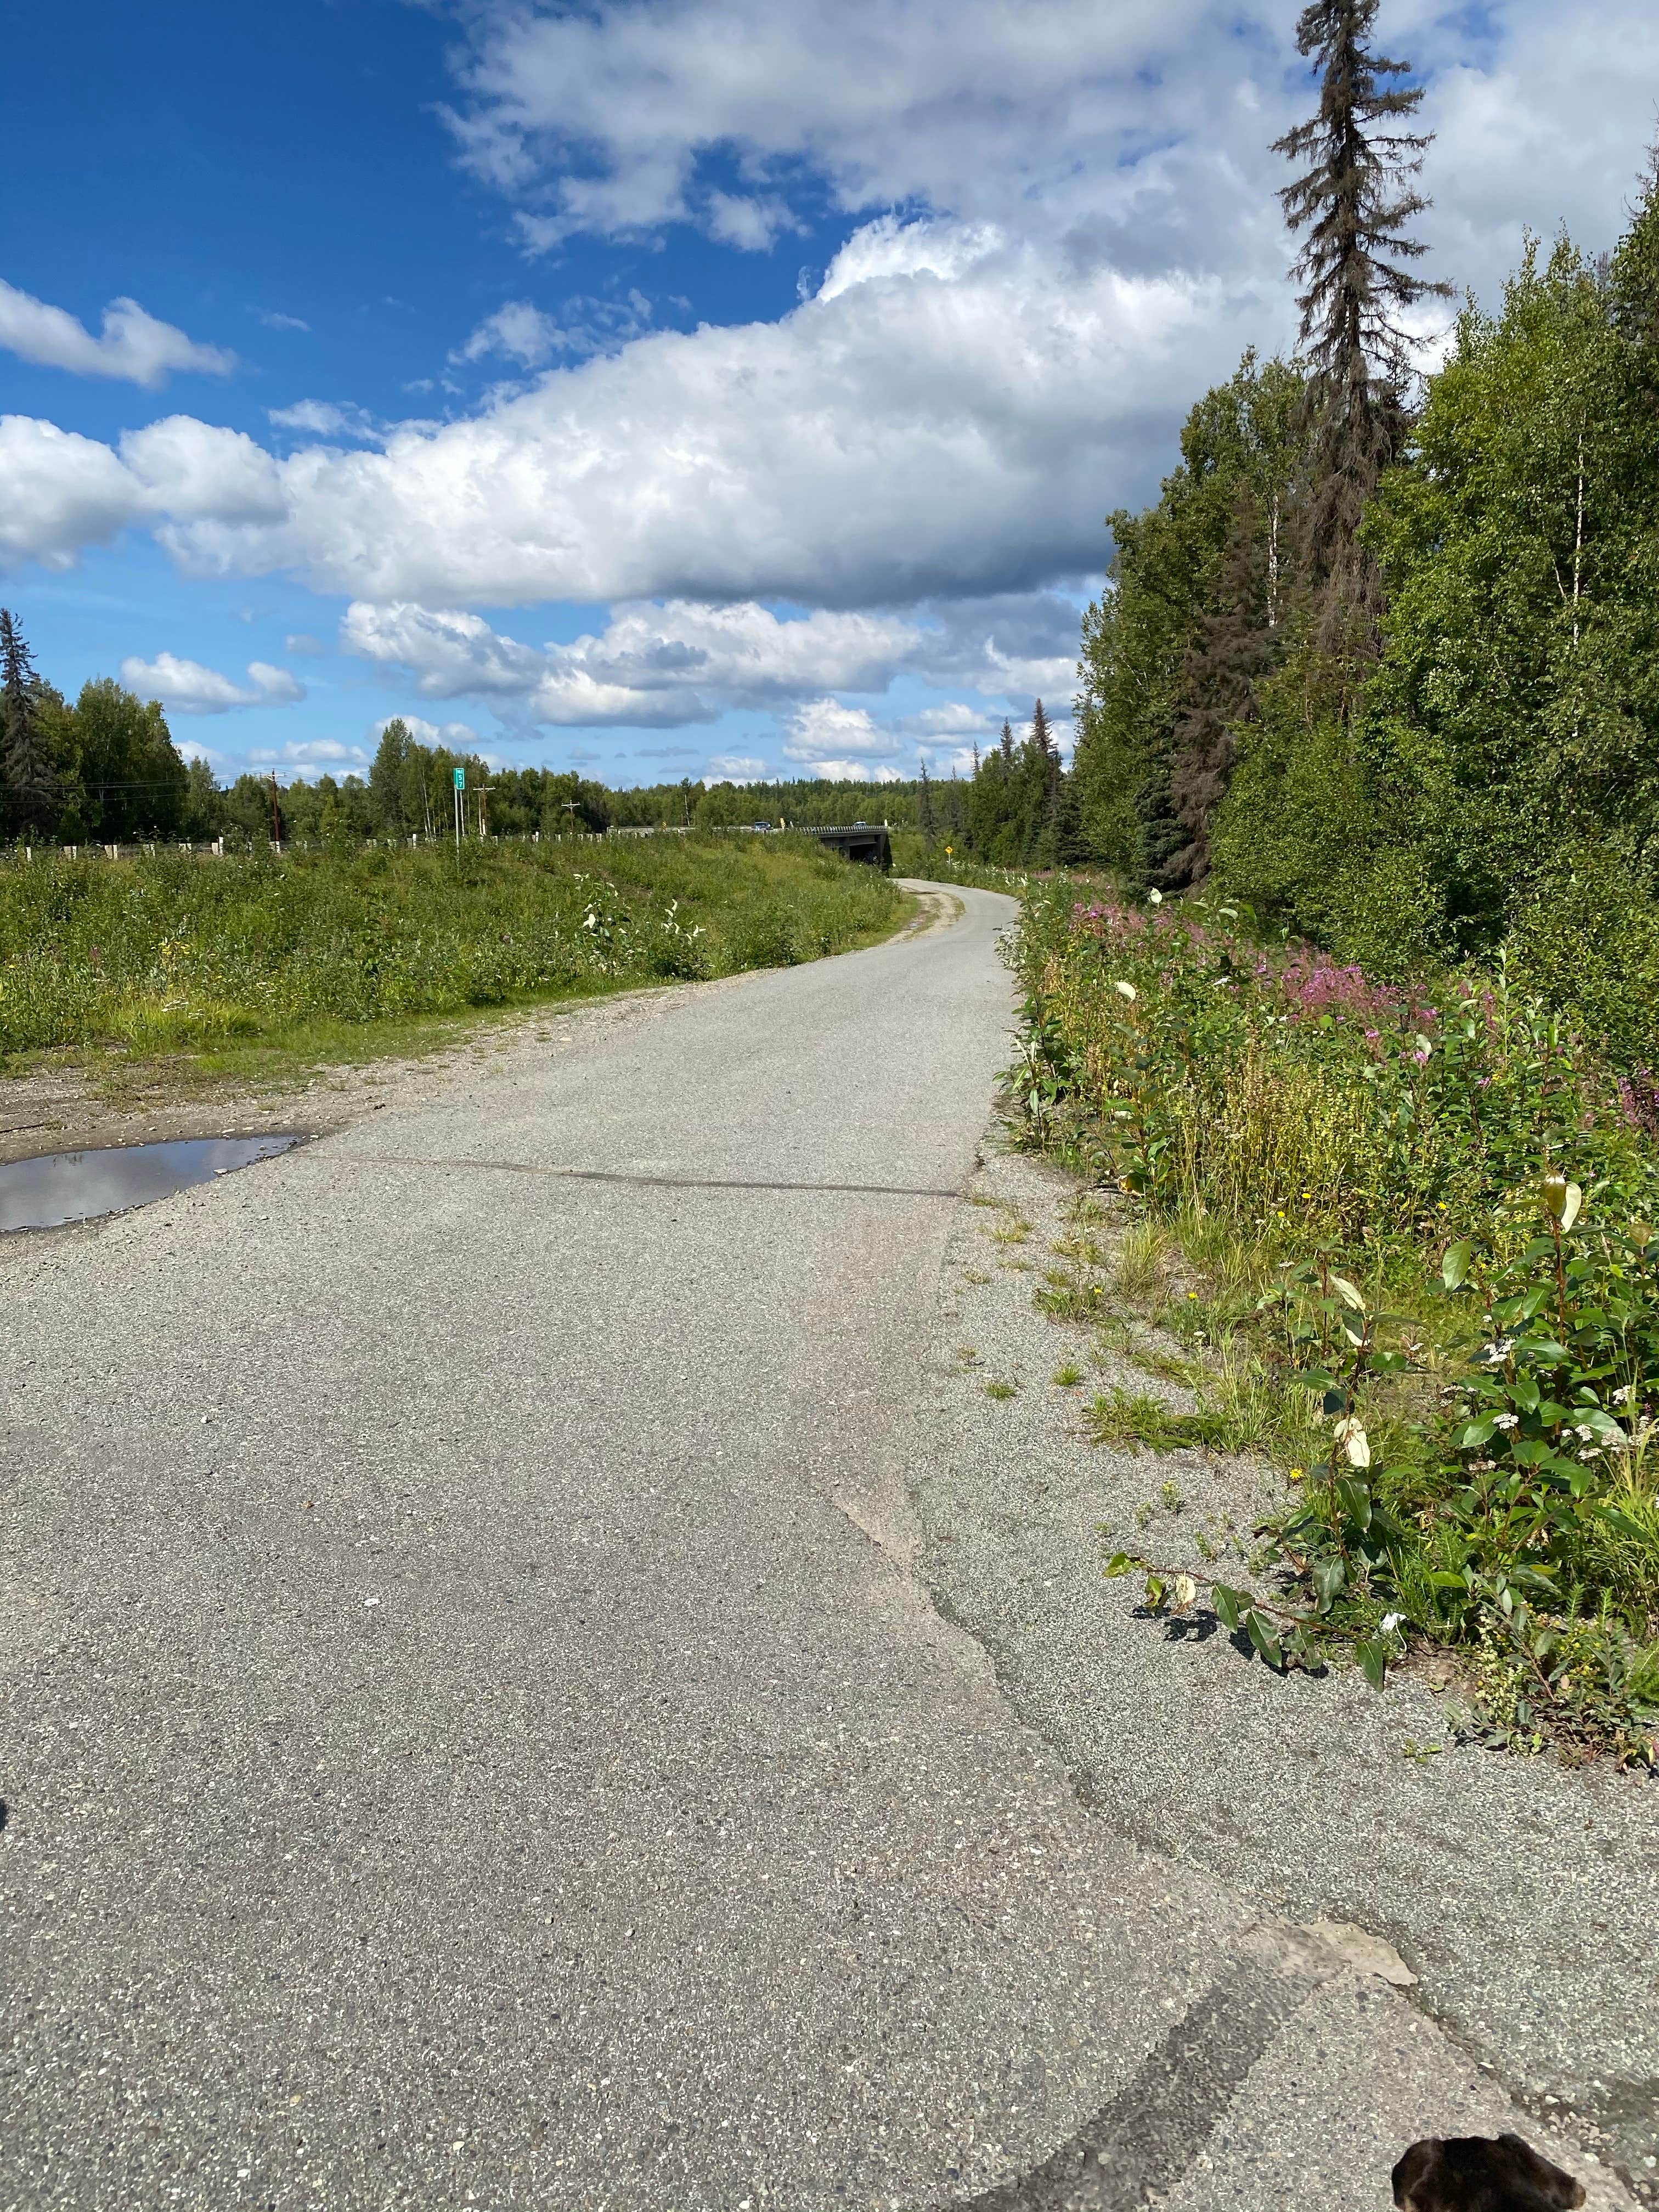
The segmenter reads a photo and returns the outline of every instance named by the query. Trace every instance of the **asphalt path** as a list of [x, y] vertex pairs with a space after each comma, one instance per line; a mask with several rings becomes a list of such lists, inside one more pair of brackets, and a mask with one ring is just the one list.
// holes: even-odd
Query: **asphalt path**
[[[101, 1227], [9, 1248], [5, 1267], [6, 1464], [0, 1510], [0, 2205], [721, 2209], [1126, 2206], [1175, 2186], [1183, 2206], [1372, 2203], [1419, 2087], [1468, 2070], [1396, 1994], [1082, 1808], [1054, 1755], [1016, 1718], [978, 1644], [937, 1614], [909, 1574], [905, 1470], [945, 1242], [1009, 1054], [1013, 994], [994, 945], [1010, 902], [968, 891], [956, 926], [810, 967], [672, 994], [464, 1086]], [[1291, 2186], [1308, 2158], [1340, 2178]]]

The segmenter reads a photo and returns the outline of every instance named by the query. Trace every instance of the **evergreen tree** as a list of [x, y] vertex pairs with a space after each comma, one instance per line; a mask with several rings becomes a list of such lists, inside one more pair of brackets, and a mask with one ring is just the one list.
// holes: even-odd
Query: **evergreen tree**
[[937, 830], [932, 789], [925, 753], [921, 759], [920, 790], [918, 802], [918, 824], [921, 835], [930, 845], [936, 841]]
[[1420, 105], [1422, 89], [1393, 83], [1410, 65], [1378, 56], [1367, 47], [1379, 0], [1310, 0], [1297, 21], [1297, 45], [1322, 73], [1319, 112], [1275, 142], [1273, 150], [1308, 167], [1279, 194], [1291, 229], [1307, 235], [1292, 271], [1307, 287], [1299, 297], [1301, 346], [1312, 371], [1310, 393], [1315, 434], [1311, 489], [1304, 518], [1304, 547], [1321, 594], [1321, 636], [1326, 645], [1347, 649], [1369, 644], [1382, 597], [1376, 561], [1358, 537], [1359, 525], [1382, 472], [1403, 447], [1411, 348], [1398, 316], [1429, 296], [1449, 296], [1450, 288], [1417, 276], [1409, 265], [1427, 250], [1407, 228], [1430, 204], [1408, 181], [1419, 172], [1430, 135], [1402, 127]]
[[0, 717], [3, 717], [3, 731], [0, 732], [0, 769], [3, 769], [8, 830], [13, 836], [46, 833], [52, 824], [58, 797], [58, 783], [41, 707], [40, 685], [26, 642], [12, 611], [0, 607]]
[[1174, 817], [1187, 833], [1187, 842], [1167, 859], [1158, 887], [1170, 890], [1201, 883], [1210, 872], [1210, 824], [1231, 778], [1240, 727], [1255, 720], [1259, 706], [1256, 687], [1271, 665], [1276, 626], [1269, 603], [1268, 565], [1259, 512], [1247, 491], [1239, 499], [1212, 605], [1187, 653], [1171, 747], [1168, 798]]
[[1282, 361], [1261, 363], [1249, 352], [1233, 377], [1200, 398], [1182, 430], [1182, 461], [1165, 480], [1158, 503], [1137, 515], [1121, 511], [1108, 518], [1115, 544], [1106, 590], [1084, 617], [1073, 771], [1083, 848], [1141, 884], [1161, 883], [1170, 863], [1191, 843], [1171, 787], [1179, 776], [1175, 730], [1181, 710], [1192, 705], [1188, 658], [1212, 612], [1240, 500], [1249, 499], [1260, 519], [1264, 589], [1260, 602], [1261, 619], [1275, 642], [1285, 632], [1300, 587], [1289, 541], [1304, 471], [1303, 379]]

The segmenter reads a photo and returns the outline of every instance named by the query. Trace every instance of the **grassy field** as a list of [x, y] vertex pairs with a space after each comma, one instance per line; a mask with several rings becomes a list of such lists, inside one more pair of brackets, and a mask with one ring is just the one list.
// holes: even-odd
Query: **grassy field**
[[583, 843], [382, 849], [281, 858], [168, 854], [119, 861], [45, 855], [0, 868], [0, 1056], [73, 1046], [120, 1045], [141, 1055], [289, 1044], [381, 1026], [401, 1033], [416, 1018], [797, 963], [847, 950], [890, 931], [903, 916], [904, 896], [875, 871], [850, 866], [804, 839], [695, 837]]

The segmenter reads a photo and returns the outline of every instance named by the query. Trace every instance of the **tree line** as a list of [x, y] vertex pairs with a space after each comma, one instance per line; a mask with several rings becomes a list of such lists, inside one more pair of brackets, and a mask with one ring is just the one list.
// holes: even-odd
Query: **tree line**
[[1107, 588], [1084, 620], [1074, 777], [1083, 846], [1137, 886], [1176, 893], [1211, 878], [1268, 915], [1387, 975], [1504, 950], [1549, 995], [1633, 1040], [1632, 1002], [1659, 976], [1659, 164], [1651, 155], [1617, 246], [1594, 256], [1562, 234], [1548, 250], [1533, 242], [1492, 309], [1464, 304], [1441, 367], [1413, 381], [1402, 316], [1435, 293], [1413, 274], [1424, 135], [1407, 128], [1420, 94], [1369, 46], [1376, 0], [1323, 0], [1302, 13], [1298, 43], [1320, 70], [1319, 111], [1279, 145], [1303, 167], [1282, 198], [1302, 237], [1301, 351], [1290, 362], [1246, 356], [1232, 378], [1196, 402], [1156, 504], [1109, 518], [1115, 548]]
[[246, 848], [292, 841], [346, 847], [373, 839], [449, 836], [454, 827], [454, 771], [464, 773], [465, 834], [554, 836], [623, 827], [712, 828], [761, 821], [826, 827], [867, 818], [915, 829], [921, 785], [907, 780], [878, 785], [848, 781], [787, 780], [748, 784], [682, 781], [617, 790], [572, 771], [492, 768], [480, 755], [422, 743], [400, 717], [384, 726], [369, 771], [279, 785], [274, 775], [245, 773], [222, 787], [205, 763], [180, 756], [161, 707], [106, 678], [88, 682], [73, 704], [37, 672], [16, 615], [0, 607], [0, 838], [62, 845], [228, 839]]

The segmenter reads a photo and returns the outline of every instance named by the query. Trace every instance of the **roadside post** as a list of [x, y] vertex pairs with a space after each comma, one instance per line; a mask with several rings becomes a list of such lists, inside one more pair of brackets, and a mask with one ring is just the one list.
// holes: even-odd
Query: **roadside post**
[[463, 816], [465, 803], [465, 769], [458, 765], [453, 771], [453, 781], [455, 835], [458, 859], [463, 834]]

